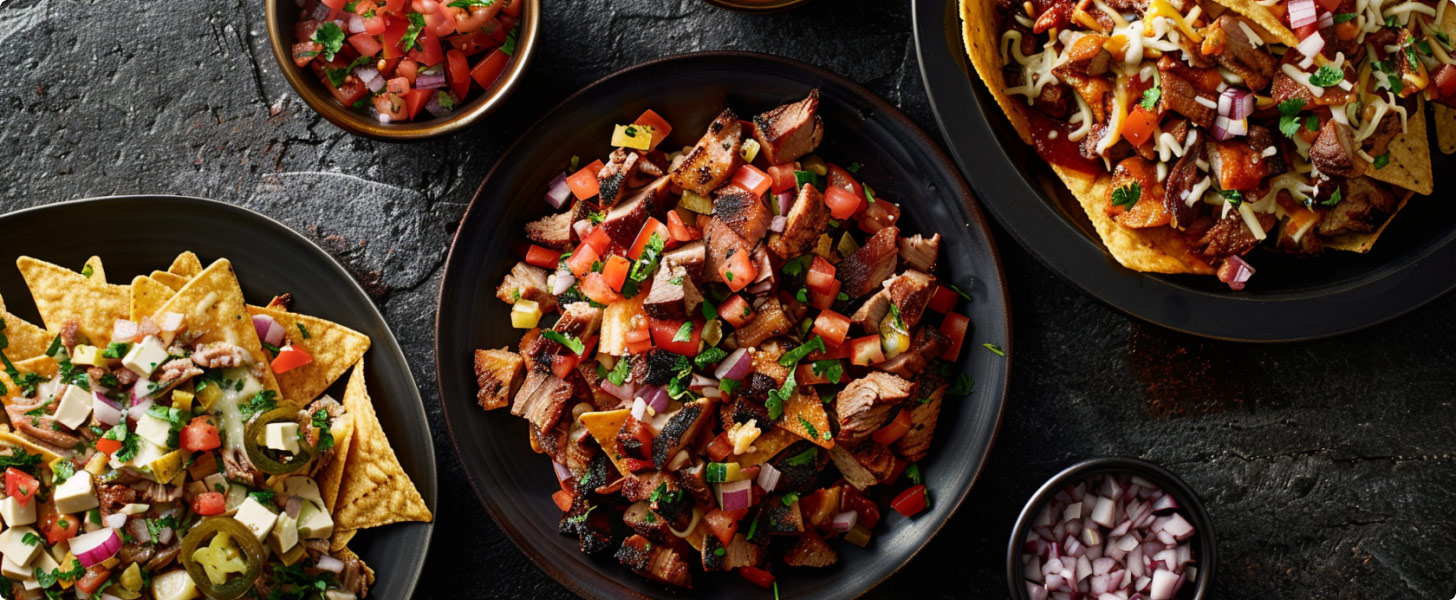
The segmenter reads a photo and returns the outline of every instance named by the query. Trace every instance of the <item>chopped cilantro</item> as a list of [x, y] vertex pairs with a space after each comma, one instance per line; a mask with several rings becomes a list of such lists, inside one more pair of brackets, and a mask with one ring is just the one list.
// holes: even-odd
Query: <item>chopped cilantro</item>
[[825, 351], [825, 345], [820, 335], [816, 335], [807, 342], [783, 354], [778, 361], [781, 366], [792, 368], [797, 363], [809, 354], [815, 351]]
[[915, 484], [919, 484], [923, 483], [923, 476], [919, 467], [918, 463], [914, 463], [906, 468], [905, 475]]
[[816, 375], [823, 377], [831, 383], [838, 384], [843, 374], [843, 366], [841, 361], [836, 359], [825, 360], [815, 361], [811, 363], [812, 372]]
[[1341, 24], [1355, 19], [1358, 15], [1357, 13], [1338, 13], [1333, 16], [1333, 20], [1334, 24]]
[[722, 361], [729, 354], [724, 350], [717, 347], [709, 347], [697, 355], [694, 359], [694, 364], [701, 369], [705, 369]]
[[589, 222], [593, 225], [598, 225], [605, 221], [605, 211], [589, 211], [588, 216]]
[[1143, 108], [1150, 111], [1154, 109], [1161, 97], [1162, 91], [1160, 86], [1154, 86], [1144, 91], [1139, 105]]
[[672, 342], [687, 342], [691, 340], [693, 328], [693, 321], [685, 321], [672, 338]]
[[736, 392], [740, 388], [741, 384], [739, 381], [730, 379], [724, 379], [720, 381], [719, 388], [723, 393], [731, 394]]
[[770, 418], [775, 421], [779, 419], [783, 416], [784, 404], [794, 392], [796, 388], [795, 372], [791, 369], [782, 387], [776, 390], [769, 391], [765, 405], [768, 410]]
[[259, 392], [246, 402], [239, 405], [239, 409], [243, 413], [244, 419], [251, 419], [253, 415], [271, 410], [277, 407], [276, 398], [277, 393], [270, 390], [264, 390]]
[[796, 492], [790, 492], [783, 495], [781, 499], [782, 502], [785, 507], [790, 507], [799, 501], [799, 494]]
[[494, 0], [455, 0], [446, 6], [458, 8], [481, 7], [489, 7], [494, 4]]
[[997, 345], [989, 342], [982, 345], [991, 352], [999, 356], [1005, 356], [1005, 352]]
[[1344, 80], [1344, 72], [1340, 69], [1334, 67], [1330, 65], [1322, 65], [1317, 72], [1310, 76], [1309, 80], [1312, 85], [1323, 87], [1331, 87], [1337, 85]]
[[[314, 32], [309, 41], [322, 45], [322, 56], [325, 61], [333, 61], [335, 54], [342, 49], [346, 36], [344, 31], [334, 21], [329, 21], [320, 25]], [[423, 17], [419, 18], [423, 23]]]
[[955, 383], [949, 388], [948, 392], [952, 395], [961, 396], [968, 395], [972, 392], [974, 383], [971, 377], [962, 373], [957, 375]]
[[406, 15], [410, 22], [399, 44], [402, 51], [407, 52], [411, 50], [416, 44], [419, 34], [423, 32], [426, 23], [423, 15], [419, 13], [410, 12]]
[[1237, 190], [1220, 190], [1219, 193], [1228, 203], [1235, 207], [1239, 206], [1243, 201], [1242, 194]]
[[61, 339], [59, 335], [54, 337], [52, 342], [46, 350], [45, 355], [49, 357], [55, 357], [62, 347]]
[[541, 337], [559, 344], [566, 347], [579, 356], [583, 354], [585, 350], [585, 343], [575, 336], [551, 330], [542, 330]]
[[1129, 208], [1135, 205], [1139, 200], [1141, 193], [1141, 186], [1136, 182], [1114, 189], [1111, 196], [1111, 200], [1113, 205], [1118, 207]]
[[781, 269], [782, 273], [789, 276], [794, 276], [803, 275], [814, 257], [812, 254], [806, 254], [785, 262]]
[[851, 162], [845, 169], [852, 174], [857, 174], [862, 167], [861, 163], [857, 162]]
[[611, 384], [619, 386], [623, 384], [630, 371], [630, 365], [628, 359], [622, 358], [617, 361], [610, 373], [607, 374], [606, 378]]
[[319, 430], [319, 439], [316, 448], [318, 451], [322, 452], [334, 447], [335, 443], [331, 430], [331, 416], [325, 409], [320, 408], [311, 415], [311, 421], [313, 426]]
[[1276, 106], [1280, 115], [1279, 129], [1286, 137], [1293, 138], [1297, 133], [1300, 125], [1300, 121], [1297, 116], [1304, 106], [1306, 102], [1301, 99], [1295, 98], [1282, 101]]
[[130, 350], [132, 344], [126, 343], [112, 342], [101, 353], [102, 357], [113, 359], [122, 359]]
[[1377, 169], [1381, 169], [1388, 165], [1390, 159], [1388, 151], [1387, 153], [1374, 157], [1373, 165]]
[[518, 32], [520, 26], [519, 23], [508, 33], [506, 40], [501, 44], [500, 51], [507, 56], [513, 56], [517, 43]]
[[701, 311], [703, 316], [706, 321], [712, 321], [718, 318], [717, 310], [716, 309], [711, 302], [703, 301], [701, 304]]
[[1334, 193], [1326, 200], [1320, 202], [1321, 205], [1328, 207], [1332, 207], [1338, 204], [1342, 199], [1342, 190], [1337, 187]]

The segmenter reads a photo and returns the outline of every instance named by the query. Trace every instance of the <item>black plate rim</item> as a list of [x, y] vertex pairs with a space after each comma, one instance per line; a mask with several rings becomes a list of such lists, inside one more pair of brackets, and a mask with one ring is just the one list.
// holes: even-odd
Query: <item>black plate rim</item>
[[[1456, 227], [1421, 252], [1412, 253], [1351, 281], [1306, 292], [1259, 298], [1243, 291], [1214, 294], [1190, 288], [1166, 277], [1132, 271], [1115, 263], [1099, 242], [1092, 240], [1041, 198], [1035, 184], [1018, 175], [1011, 159], [992, 130], [989, 118], [1004, 118], [998, 109], [988, 110], [979, 103], [974, 87], [982, 84], [972, 71], [969, 77], [957, 66], [963, 54], [957, 0], [912, 0], [913, 33], [922, 82], [948, 151], [997, 221], [1026, 249], [1048, 268], [1095, 298], [1132, 317], [1186, 334], [1237, 342], [1291, 342], [1327, 338], [1371, 327], [1408, 313], [1456, 289]], [[1001, 151], [986, 152], [971, 161], [970, 140], [992, 140]], [[1197, 315], [1197, 319], [1178, 318], [1169, 300]], [[953, 30], [947, 20], [956, 19]]]
[[[960, 187], [962, 205], [987, 241], [999, 285], [999, 294], [991, 297], [1000, 301], [1006, 334], [999, 376], [1001, 383], [999, 393], [991, 400], [997, 403], [995, 422], [969, 483], [958, 493], [946, 518], [924, 537], [900, 564], [853, 597], [858, 598], [886, 581], [916, 557], [945, 526], [960, 508], [983, 472], [1004, 420], [1014, 349], [1010, 296], [1000, 252], [974, 193], [957, 167], [934, 140], [898, 109], [857, 83], [830, 71], [795, 59], [757, 52], [720, 50], [692, 52], [666, 56], [637, 63], [604, 76], [563, 99], [528, 128], [504, 151], [482, 180], [461, 218], [447, 254], [436, 310], [436, 378], [448, 432], [457, 456], [464, 461], [454, 422], [446, 408], [440, 333], [446, 325], [443, 308], [452, 277], [452, 268], [465, 223], [477, 209], [477, 202], [486, 185], [516, 149], [566, 105], [619, 77], [672, 62], [722, 58], [734, 58], [774, 62], [844, 86], [916, 137], [916, 141]], [[584, 586], [549, 561], [527, 541], [515, 524], [498, 516], [498, 510], [469, 469], [463, 469], [477, 498], [495, 523], [531, 562], [573, 593], [584, 598], [607, 598], [600, 591]]]
[[[423, 401], [403, 351], [383, 315], [358, 282], [335, 258], [313, 242], [278, 220], [248, 208], [216, 200], [191, 196], [167, 194], [129, 194], [73, 199], [29, 207], [0, 214], [0, 226], [13, 217], [70, 206], [117, 202], [156, 200], [204, 206], [204, 210], [217, 210], [238, 214], [246, 218], [255, 219], [278, 235], [289, 236], [313, 249], [317, 258], [322, 258], [326, 266], [349, 284], [352, 290], [375, 317], [385, 324], [385, 339], [371, 338], [370, 350], [384, 353], [392, 361], [404, 366], [404, 373], [410, 380], [411, 396], [399, 404], [407, 404], [416, 412], [427, 439], [433, 439]], [[420, 553], [405, 577], [407, 595], [412, 596], [422, 576], [435, 525], [433, 518], [430, 522], [410, 524], [424, 529]], [[424, 450], [430, 466], [426, 479], [428, 484], [422, 492], [433, 515], [437, 513], [438, 487], [436, 460], [433, 443], [425, 445]], [[391, 577], [400, 572], [395, 565], [387, 565]]]

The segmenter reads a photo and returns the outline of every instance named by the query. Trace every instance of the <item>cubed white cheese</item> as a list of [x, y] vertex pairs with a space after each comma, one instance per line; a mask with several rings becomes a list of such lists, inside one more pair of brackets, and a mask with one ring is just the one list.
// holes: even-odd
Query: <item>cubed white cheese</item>
[[76, 473], [55, 488], [53, 499], [58, 513], [79, 513], [99, 506], [90, 473], [83, 471]]
[[149, 466], [153, 462], [167, 454], [169, 449], [160, 447], [145, 439], [137, 439], [137, 453], [131, 458], [125, 461], [119, 460], [114, 453], [109, 461], [109, 465], [114, 469], [125, 467], [141, 468]]
[[0, 562], [0, 574], [9, 579], [25, 582], [28, 578], [32, 580], [34, 576], [30, 567], [18, 564], [12, 561], [7, 554]]
[[268, 448], [296, 454], [299, 450], [298, 437], [299, 425], [295, 422], [268, 423], [265, 430], [265, 443]]
[[23, 505], [13, 497], [7, 497], [0, 501], [0, 515], [3, 519], [7, 527], [14, 527], [36, 523], [36, 508], [37, 502], [33, 499]]
[[169, 439], [171, 431], [171, 424], [166, 420], [155, 417], [149, 414], [143, 414], [137, 418], [136, 434], [162, 448], [169, 448]]
[[38, 568], [48, 573], [58, 570], [59, 565], [48, 552], [41, 552], [31, 566], [32, 572], [29, 579], [22, 580], [25, 589], [30, 590], [40, 589], [39, 582], [35, 579], [33, 570]]
[[[17, 566], [22, 567], [29, 565], [41, 549], [40, 539], [35, 530], [29, 526], [11, 527], [0, 534], [0, 554], [3, 554], [6, 562], [10, 562]], [[24, 542], [28, 533], [32, 537], [33, 544]], [[23, 573], [29, 573], [28, 569]]]
[[285, 513], [279, 515], [277, 523], [273, 530], [271, 535], [277, 542], [279, 551], [285, 553], [297, 545], [299, 538], [298, 523], [297, 519], [289, 516]]
[[178, 569], [153, 577], [152, 586], [154, 600], [193, 600], [200, 597], [196, 584], [185, 570]]
[[278, 514], [260, 503], [250, 495], [239, 507], [233, 518], [241, 523], [254, 533], [259, 541], [263, 541], [273, 528], [278, 519]]
[[69, 385], [62, 397], [55, 413], [57, 421], [69, 428], [75, 430], [80, 429], [89, 419], [93, 406], [93, 396], [91, 392], [87, 391], [76, 385]]
[[100, 347], [87, 345], [76, 345], [71, 353], [71, 359], [74, 364], [79, 365], [95, 366], [103, 364]]
[[316, 505], [312, 502], [304, 502], [301, 507], [297, 521], [298, 536], [305, 539], [319, 539], [332, 537], [334, 523], [331, 517], [321, 504]]
[[227, 494], [230, 485], [225, 476], [221, 473], [214, 473], [206, 477], [203, 482], [207, 491], [213, 491]]
[[169, 358], [166, 348], [158, 337], [149, 335], [140, 342], [134, 344], [128, 353], [123, 357], [122, 362], [125, 367], [143, 377], [147, 377]]
[[356, 600], [357, 596], [352, 593], [335, 590], [329, 590], [325, 592], [325, 600]]
[[145, 513], [150, 508], [149, 504], [139, 503], [130, 503], [123, 506], [118, 512], [128, 515], [136, 515]]
[[310, 477], [304, 476], [292, 476], [284, 480], [284, 493], [288, 495], [298, 496], [305, 500], [311, 501], [320, 506], [324, 506], [324, 502], [322, 498], [320, 490], [316, 481]]

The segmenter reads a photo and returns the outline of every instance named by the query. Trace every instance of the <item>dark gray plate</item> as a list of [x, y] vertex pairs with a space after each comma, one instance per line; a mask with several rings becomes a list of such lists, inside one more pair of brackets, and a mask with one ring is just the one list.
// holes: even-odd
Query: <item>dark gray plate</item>
[[[549, 497], [558, 486], [548, 459], [529, 450], [526, 423], [503, 410], [487, 414], [476, 405], [471, 353], [476, 348], [516, 347], [522, 332], [509, 328], [508, 306], [495, 298], [494, 289], [520, 256], [524, 223], [549, 212], [541, 198], [549, 182], [567, 166], [574, 153], [585, 162], [608, 154], [611, 124], [629, 122], [649, 107], [659, 112], [675, 127], [664, 148], [691, 145], [725, 104], [748, 116], [821, 88], [826, 134], [818, 154], [841, 163], [861, 162], [860, 178], [903, 207], [901, 227], [913, 232], [939, 232], [945, 237], [942, 273], [971, 294], [973, 302], [961, 302], [975, 326], [959, 369], [975, 379], [972, 396], [945, 404], [931, 456], [923, 463], [934, 506], [911, 521], [889, 511], [866, 549], [839, 542], [840, 563], [825, 569], [777, 568], [781, 598], [852, 598], [872, 588], [912, 558], [957, 509], [979, 472], [999, 424], [1010, 361], [979, 348], [989, 341], [1009, 350], [1010, 334], [1006, 291], [998, 257], [984, 219], [959, 175], [931, 140], [900, 112], [858, 85], [826, 71], [795, 61], [761, 54], [714, 52], [669, 57], [632, 67], [590, 85], [561, 104], [523, 135], [487, 176], [460, 225], [446, 267], [437, 316], [437, 360], [443, 407], [454, 443], [479, 498], [504, 532], [545, 571], [576, 593], [589, 598], [649, 597], [666, 593], [605, 556], [593, 558], [578, 552], [576, 540], [556, 533], [560, 514]], [[692, 596], [718, 598], [764, 597], [765, 592], [729, 573], [697, 576]]]
[[[433, 446], [422, 402], [403, 353], [374, 304], [344, 268], [317, 246], [284, 225], [250, 210], [215, 201], [173, 196], [128, 196], [71, 201], [0, 215], [0, 269], [9, 274], [0, 278], [0, 288], [7, 310], [40, 324], [26, 284], [12, 264], [17, 257], [27, 255], [77, 269], [92, 255], [101, 256], [109, 282], [128, 285], [133, 277], [166, 268], [179, 253], [191, 249], [206, 265], [219, 258], [230, 259], [249, 302], [262, 305], [277, 293], [292, 292], [296, 311], [335, 321], [369, 336], [373, 342], [365, 358], [367, 384], [383, 427], [401, 462], [433, 512], [437, 493]], [[417, 584], [433, 529], [433, 523], [408, 523], [361, 531], [350, 545], [378, 574], [369, 596], [384, 599], [409, 598]], [[329, 392], [342, 399], [343, 378]]]

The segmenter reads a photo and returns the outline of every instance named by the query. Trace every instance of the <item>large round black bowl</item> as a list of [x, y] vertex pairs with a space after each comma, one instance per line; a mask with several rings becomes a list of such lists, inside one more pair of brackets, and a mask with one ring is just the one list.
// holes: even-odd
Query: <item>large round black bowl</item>
[[[249, 302], [263, 305], [276, 294], [292, 293], [294, 310], [334, 321], [368, 335], [373, 342], [365, 357], [367, 384], [384, 429], [403, 466], [433, 511], [437, 496], [434, 450], [423, 405], [405, 357], [383, 318], [364, 291], [342, 266], [316, 245], [277, 221], [243, 208], [215, 201], [173, 196], [128, 196], [71, 201], [18, 211], [0, 217], [0, 260], [11, 262], [23, 254], [77, 269], [93, 254], [102, 259], [109, 282], [128, 285], [134, 276], [166, 268], [182, 251], [193, 250], [206, 265], [219, 258], [229, 258]], [[372, 598], [409, 598], [414, 592], [429, 545], [434, 523], [405, 523], [361, 531], [349, 545], [377, 572], [377, 583], [369, 590]], [[40, 324], [27, 287], [17, 271], [11, 270], [0, 282], [6, 309]], [[341, 399], [343, 381], [329, 391]]]
[[[561, 515], [549, 497], [558, 487], [548, 458], [531, 453], [525, 422], [504, 412], [486, 413], [476, 404], [470, 353], [477, 348], [516, 347], [521, 331], [510, 329], [509, 306], [496, 299], [493, 290], [517, 259], [525, 223], [549, 212], [542, 198], [548, 184], [578, 154], [584, 163], [607, 154], [612, 123], [628, 123], [648, 107], [658, 111], [675, 127], [664, 148], [691, 145], [725, 104], [748, 116], [819, 89], [826, 132], [819, 154], [846, 163], [863, 163], [859, 175], [885, 197], [903, 203], [902, 226], [911, 231], [943, 234], [942, 271], [974, 298], [966, 305], [974, 326], [960, 370], [975, 379], [974, 392], [966, 399], [947, 403], [930, 457], [924, 464], [933, 506], [912, 520], [890, 514], [866, 549], [840, 543], [840, 563], [825, 569], [779, 569], [781, 598], [849, 598], [861, 594], [889, 576], [921, 548], [961, 503], [983, 464], [1000, 420], [1009, 360], [979, 348], [988, 341], [1009, 349], [1007, 301], [997, 254], [983, 218], [958, 174], [929, 138], [898, 111], [864, 89], [836, 75], [802, 63], [766, 55], [722, 52], [683, 55], [653, 61], [613, 74], [570, 97], [525, 134], [488, 174], [462, 221], [448, 259], [437, 315], [437, 363], [444, 410], [454, 443], [479, 498], [504, 532], [545, 571], [579, 595], [594, 598], [650, 597], [667, 593], [616, 564], [609, 555], [593, 558], [578, 552], [576, 539], [556, 533]], [[698, 578], [693, 597], [731, 598], [763, 595], [740, 578], [724, 574]]]
[[913, 8], [915, 36], [922, 76], [943, 135], [957, 163], [994, 216], [1027, 248], [1050, 268], [1094, 296], [1134, 316], [1170, 328], [1209, 337], [1245, 341], [1287, 341], [1325, 337], [1367, 327], [1417, 308], [1456, 286], [1456, 205], [1447, 198], [1456, 183], [1456, 162], [1434, 152], [1437, 196], [1412, 198], [1368, 254], [1329, 252], [1316, 259], [1304, 260], [1264, 251], [1251, 259], [1258, 271], [1246, 291], [1234, 292], [1213, 277], [1186, 275], [1173, 276], [1139, 273], [1122, 267], [1106, 252], [1081, 207], [1033, 150], [1021, 141], [971, 65], [964, 49], [957, 0], [915, 0]]

